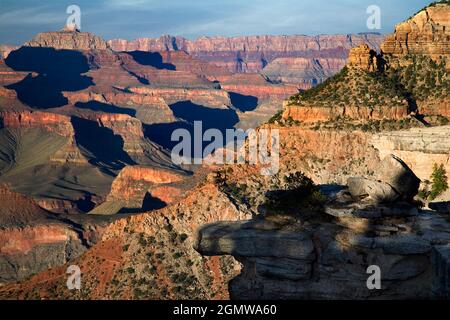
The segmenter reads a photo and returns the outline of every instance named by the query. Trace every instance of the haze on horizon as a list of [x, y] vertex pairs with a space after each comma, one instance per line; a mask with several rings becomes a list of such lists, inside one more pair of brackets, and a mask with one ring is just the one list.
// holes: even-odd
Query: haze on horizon
[[[19, 45], [31, 39], [36, 33], [59, 30], [63, 27], [68, 16], [65, 9], [70, 5], [78, 5], [82, 11], [81, 21], [82, 31], [92, 32], [107, 39], [119, 38], [132, 39], [143, 37], [158, 37], [164, 34], [176, 35], [192, 39], [204, 36], [278, 35], [304, 34], [308, 35], [327, 34], [342, 34], [366, 32], [388, 33], [393, 31], [396, 23], [404, 20], [432, 1], [428, 0], [281, 0], [253, 0], [249, 1], [237, 0], [194, 0], [190, 1], [180, 0], [112, 0], [42, 1], [38, 2], [30, 0], [0, 0], [0, 44], [10, 44]], [[371, 30], [367, 28], [366, 22], [369, 15], [365, 12], [370, 5], [378, 5], [381, 9], [381, 30]]]

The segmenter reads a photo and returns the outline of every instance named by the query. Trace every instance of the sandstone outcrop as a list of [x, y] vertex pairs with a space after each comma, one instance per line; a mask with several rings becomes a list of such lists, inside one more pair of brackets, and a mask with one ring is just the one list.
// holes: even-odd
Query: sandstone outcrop
[[385, 54], [401, 55], [414, 54], [419, 54], [428, 55], [437, 60], [444, 56], [450, 56], [450, 30], [449, 5], [445, 3], [440, 4], [436, 3], [424, 9], [409, 19], [397, 25], [394, 34], [387, 36], [384, 42], [381, 46], [382, 50]]
[[421, 180], [426, 180], [430, 178], [434, 164], [443, 164], [447, 171], [450, 172], [450, 126], [437, 126], [439, 127], [418, 128], [414, 128], [407, 130], [388, 132], [382, 132], [372, 135], [370, 139], [370, 144], [378, 150], [381, 159], [391, 154], [393, 154], [402, 159], [415, 173]]
[[125, 208], [144, 211], [152, 210], [154, 206], [164, 206], [169, 203], [173, 202], [172, 197], [177, 198], [184, 192], [180, 187], [176, 187], [176, 183], [182, 182], [186, 177], [180, 174], [172, 172], [166, 169], [162, 169], [154, 167], [134, 166], [126, 166], [120, 172], [111, 185], [111, 190], [104, 203], [101, 204], [89, 213], [91, 214], [108, 215], [115, 214]]
[[347, 55], [350, 48], [365, 43], [377, 50], [384, 36], [373, 34], [362, 34], [360, 35], [324, 35], [312, 37], [308, 36], [255, 36], [227, 38], [223, 37], [202, 37], [192, 41], [180, 37], [164, 36], [156, 39], [144, 38], [133, 41], [119, 40], [112, 40], [108, 42], [115, 51], [132, 51], [136, 50], [147, 51], [171, 51], [182, 50], [197, 58], [226, 68], [231, 72], [240, 72], [251, 73], [260, 72], [267, 64], [280, 57], [332, 58], [337, 55]]
[[[76, 299], [82, 297], [86, 299], [106, 298], [111, 299], [184, 299], [188, 298], [211, 299], [229, 299], [227, 282], [241, 270], [239, 265], [233, 258], [204, 258], [193, 249], [195, 231], [200, 225], [222, 220], [231, 221], [250, 217], [238, 211], [232, 201], [212, 183], [206, 183], [192, 190], [185, 199], [174, 205], [157, 211], [122, 218], [109, 225], [104, 232], [101, 240], [82, 256], [69, 262], [80, 266], [83, 276], [83, 292], [66, 290], [66, 271], [69, 264], [42, 272], [22, 283], [8, 285], [0, 288], [0, 296], [5, 299], [45, 298], [50, 299]], [[129, 291], [121, 289], [124, 283], [131, 286]]]
[[377, 63], [377, 55], [376, 51], [372, 49], [367, 45], [362, 45], [351, 49], [349, 53], [348, 64], [350, 67], [354, 67], [359, 68], [366, 71], [373, 72], [378, 71], [379, 67]]
[[382, 160], [379, 166], [376, 170], [375, 179], [361, 178], [350, 178], [347, 183], [351, 194], [355, 197], [359, 197], [368, 196], [377, 203], [390, 202], [394, 202], [400, 199], [406, 201], [410, 201], [417, 195], [421, 181], [401, 159], [393, 155], [389, 155]]
[[60, 50], [105, 50], [109, 49], [109, 45], [101, 38], [90, 33], [77, 31], [78, 30], [70, 30], [65, 29], [55, 32], [50, 32], [40, 33], [30, 41], [25, 44], [25, 46], [36, 47], [49, 47]]
[[291, 120], [307, 123], [323, 122], [336, 120], [338, 118], [346, 118], [352, 120], [360, 120], [364, 121], [373, 120], [380, 120], [387, 119], [398, 120], [405, 119], [408, 115], [408, 107], [406, 104], [402, 106], [381, 106], [374, 109], [370, 107], [362, 105], [358, 106], [332, 106], [328, 107], [316, 106], [311, 106], [299, 107], [295, 105], [291, 105], [290, 102], [284, 102], [284, 111], [281, 117], [286, 120], [293, 119]]
[[295, 85], [298, 89], [308, 89], [324, 81], [331, 76], [339, 72], [346, 65], [346, 57], [318, 58], [290, 57], [281, 57], [275, 59], [271, 62], [261, 72], [271, 80]]
[[[420, 211], [413, 205], [392, 199], [391, 204], [378, 205], [366, 200], [356, 200], [345, 190], [340, 191], [323, 189], [328, 198], [324, 206], [324, 211], [309, 215], [306, 207], [296, 216], [270, 215], [266, 213], [249, 221], [222, 222], [206, 225], [200, 228], [195, 248], [201, 253], [208, 256], [221, 255], [231, 255], [244, 265], [241, 274], [229, 283], [231, 299], [354, 299], [441, 298], [448, 295], [448, 289], [441, 287], [447, 278], [441, 266], [448, 263], [448, 254], [439, 255], [437, 263], [431, 256], [436, 249], [443, 254], [442, 248], [450, 243], [449, 223], [444, 216], [428, 211]], [[370, 290], [367, 284], [368, 268], [374, 265], [381, 269], [381, 290]], [[394, 172], [391, 181], [398, 175]]]
[[12, 45], [7, 45], [1, 44], [0, 47], [0, 60], [2, 59], [6, 59], [11, 51], [13, 51], [17, 49], [19, 47]]

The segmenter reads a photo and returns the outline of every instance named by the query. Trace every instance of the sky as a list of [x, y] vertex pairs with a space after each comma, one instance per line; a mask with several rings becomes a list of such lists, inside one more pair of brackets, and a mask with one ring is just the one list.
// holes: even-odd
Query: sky
[[[61, 29], [65, 25], [68, 15], [65, 11], [69, 5], [78, 5], [81, 10], [81, 31], [92, 32], [106, 39], [123, 38], [128, 40], [144, 37], [158, 37], [164, 34], [177, 35], [192, 39], [204, 36], [281, 35], [304, 34], [308, 35], [327, 34], [343, 34], [365, 32], [391, 33], [396, 24], [404, 20], [431, 2], [431, 0], [127, 0], [58, 0], [46, 1], [24, 0], [0, 0], [0, 43], [17, 45], [31, 40], [36, 33]], [[377, 5], [381, 10], [381, 29], [372, 30], [367, 27], [368, 14], [366, 9], [371, 5]]]

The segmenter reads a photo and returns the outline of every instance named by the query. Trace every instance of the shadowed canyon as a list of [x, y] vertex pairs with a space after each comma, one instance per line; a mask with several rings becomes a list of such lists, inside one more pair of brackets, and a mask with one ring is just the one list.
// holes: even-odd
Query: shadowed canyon
[[[128, 40], [119, 39], [105, 40], [95, 34], [68, 28], [39, 34], [19, 47], [0, 45], [0, 298], [8, 299], [448, 299], [450, 275], [450, 43], [450, 3], [434, 3], [397, 25], [392, 34], [362, 33], [345, 35], [204, 37], [192, 40], [177, 36]], [[175, 164], [170, 154], [179, 141], [172, 138], [173, 131], [183, 128], [194, 137], [198, 121], [204, 130], [252, 129], [278, 133], [279, 171], [269, 177], [261, 174], [262, 163], [218, 164]], [[367, 267], [372, 265], [382, 268], [383, 290], [367, 290]], [[81, 267], [83, 285], [80, 290], [68, 290], [66, 269], [72, 264]], [[250, 148], [248, 136], [243, 142], [243, 149]]]

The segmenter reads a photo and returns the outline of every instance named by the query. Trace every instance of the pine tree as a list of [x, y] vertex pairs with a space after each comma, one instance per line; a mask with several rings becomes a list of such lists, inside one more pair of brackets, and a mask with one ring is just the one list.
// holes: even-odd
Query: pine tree
[[431, 191], [429, 196], [429, 200], [433, 200], [439, 196], [441, 194], [448, 189], [448, 179], [446, 173], [446, 171], [443, 164], [438, 165], [434, 163], [433, 172], [431, 176], [432, 184]]

